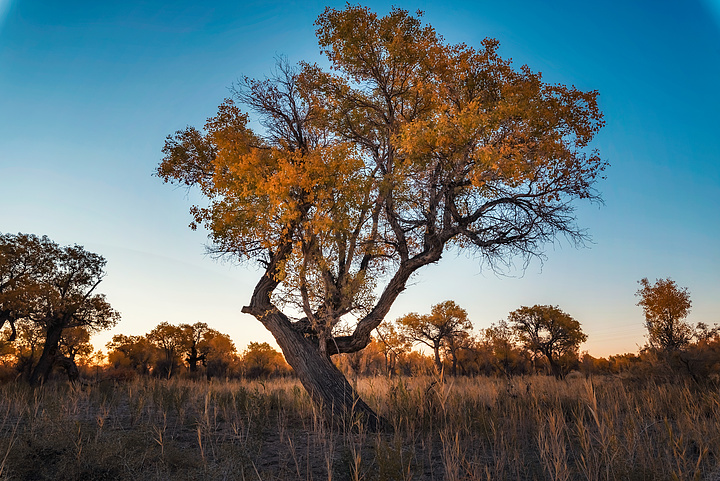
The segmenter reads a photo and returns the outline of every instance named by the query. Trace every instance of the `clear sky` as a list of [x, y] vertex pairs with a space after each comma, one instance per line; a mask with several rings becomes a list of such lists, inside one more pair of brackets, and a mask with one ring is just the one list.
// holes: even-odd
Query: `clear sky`
[[[296, 2], [84, 1], [0, 0], [0, 232], [45, 234], [62, 245], [77, 243], [107, 258], [107, 275], [100, 288], [123, 317], [115, 329], [95, 336], [95, 344], [102, 347], [115, 333], [143, 334], [163, 320], [176, 324], [202, 321], [232, 336], [240, 350], [249, 342], [273, 340], [256, 319], [240, 313], [261, 273], [256, 268], [216, 262], [204, 255], [205, 232], [190, 232], [188, 209], [196, 198], [153, 177], [166, 135], [187, 125], [202, 126], [241, 75], [262, 77], [273, 69], [275, 56], [284, 55], [291, 61], [321, 61], [312, 24], [327, 4], [341, 9], [345, 2]], [[587, 248], [575, 249], [562, 240], [546, 247], [547, 261], [498, 276], [472, 259], [451, 253], [416, 277], [390, 313], [390, 320], [412, 311], [427, 313], [432, 305], [451, 298], [467, 310], [476, 328], [485, 328], [522, 305], [553, 304], [579, 320], [590, 339], [581, 348], [596, 356], [635, 351], [645, 342], [642, 312], [634, 295], [640, 278], [670, 277], [690, 291], [693, 305], [689, 321], [720, 322], [720, 10], [718, 0], [580, 2], [576, 0], [521, 1], [442, 1], [396, 2], [410, 11], [425, 10], [425, 20], [449, 41], [478, 45], [485, 36], [499, 39], [501, 54], [542, 73], [546, 81], [599, 91], [606, 124], [594, 144], [611, 164], [606, 179], [598, 184], [606, 205], [578, 204], [578, 221], [594, 238]], [[386, 14], [390, 4], [369, 2], [376, 13]]]

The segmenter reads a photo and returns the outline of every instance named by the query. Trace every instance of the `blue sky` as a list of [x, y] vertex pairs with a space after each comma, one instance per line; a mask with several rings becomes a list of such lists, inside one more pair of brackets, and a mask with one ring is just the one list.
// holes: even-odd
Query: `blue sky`
[[[240, 349], [250, 341], [271, 341], [271, 337], [254, 318], [240, 313], [260, 273], [255, 268], [218, 262], [204, 256], [205, 233], [187, 229], [193, 194], [166, 185], [152, 176], [166, 135], [188, 125], [201, 126], [228, 94], [228, 87], [242, 75], [262, 77], [273, 69], [275, 55], [284, 55], [291, 61], [321, 61], [312, 24], [327, 4], [341, 9], [344, 2], [170, 2], [136, 1], [115, 2], [0, 0], [0, 231], [43, 234], [62, 244], [79, 244], [108, 258], [107, 277], [100, 286], [123, 319], [114, 330], [97, 335], [95, 345], [102, 346], [114, 333], [143, 334], [162, 321], [179, 323], [203, 321], [232, 336]], [[693, 304], [690, 322], [720, 322], [720, 146], [720, 4], [716, 1], [627, 1], [585, 2], [561, 1], [396, 2], [405, 9], [425, 11], [425, 20], [449, 41], [478, 45], [485, 36], [499, 39], [502, 55], [542, 73], [546, 80], [598, 91], [607, 124], [593, 144], [612, 165], [599, 186], [605, 206], [578, 204], [578, 221], [594, 238], [587, 248], [575, 249], [562, 240], [546, 247], [547, 261], [499, 276], [463, 254], [448, 253], [440, 263], [420, 273], [392, 309], [390, 320], [410, 311], [427, 312], [435, 304], [451, 298], [468, 310], [476, 329], [487, 327], [522, 305], [555, 304], [579, 320], [590, 339], [582, 348], [597, 356], [636, 351], [645, 341], [642, 312], [634, 296], [639, 278], [670, 277], [690, 291]], [[369, 6], [382, 15], [389, 4], [370, 1]]]

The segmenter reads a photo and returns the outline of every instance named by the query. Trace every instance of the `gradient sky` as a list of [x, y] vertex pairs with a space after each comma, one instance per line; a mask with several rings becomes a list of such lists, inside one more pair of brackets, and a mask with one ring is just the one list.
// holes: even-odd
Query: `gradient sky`
[[[176, 324], [202, 321], [232, 336], [240, 350], [249, 342], [273, 340], [256, 319], [240, 313], [261, 273], [256, 268], [214, 261], [203, 254], [207, 233], [190, 231], [188, 209], [196, 198], [153, 177], [166, 135], [189, 125], [202, 126], [241, 75], [261, 77], [272, 70], [275, 56], [321, 62], [312, 24], [327, 4], [341, 9], [345, 2], [209, 2], [0, 0], [0, 232], [45, 234], [60, 244], [78, 244], [107, 258], [107, 275], [100, 288], [123, 317], [115, 329], [94, 336], [95, 346], [103, 346], [115, 333], [144, 334], [163, 320]], [[397, 1], [402, 8], [425, 11], [425, 20], [449, 41], [478, 46], [485, 36], [499, 39], [501, 54], [542, 73], [546, 81], [600, 91], [600, 102], [607, 124], [593, 144], [611, 164], [606, 179], [598, 184], [606, 205], [578, 204], [578, 222], [592, 235], [593, 243], [577, 250], [562, 239], [546, 248], [546, 262], [532, 262], [523, 274], [521, 263], [501, 277], [464, 254], [447, 253], [438, 265], [422, 270], [390, 312], [389, 320], [411, 311], [425, 313], [435, 304], [451, 298], [466, 309], [476, 329], [488, 327], [522, 305], [555, 304], [580, 321], [589, 338], [581, 348], [596, 356], [635, 351], [645, 342], [642, 312], [634, 295], [640, 278], [670, 277], [690, 291], [693, 304], [690, 322], [720, 323], [720, 119], [720, 3], [716, 1], [495, 1]], [[385, 15], [389, 4], [370, 1], [370, 8]]]

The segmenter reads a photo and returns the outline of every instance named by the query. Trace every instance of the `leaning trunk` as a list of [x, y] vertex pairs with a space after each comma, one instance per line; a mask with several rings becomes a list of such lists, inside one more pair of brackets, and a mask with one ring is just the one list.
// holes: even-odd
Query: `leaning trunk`
[[258, 318], [273, 335], [284, 354], [285, 358], [316, 405], [320, 406], [326, 415], [334, 419], [339, 419], [352, 423], [358, 418], [365, 422], [370, 431], [387, 430], [389, 426], [386, 420], [378, 416], [374, 412], [359, 396], [344, 376], [332, 362], [328, 356], [321, 353], [318, 347], [291, 327], [283, 314], [277, 311], [271, 311]]
[[62, 323], [58, 322], [52, 322], [48, 326], [44, 348], [37, 365], [33, 371], [29, 381], [31, 386], [38, 386], [47, 380], [52, 370], [56, 357], [62, 333], [63, 327]]

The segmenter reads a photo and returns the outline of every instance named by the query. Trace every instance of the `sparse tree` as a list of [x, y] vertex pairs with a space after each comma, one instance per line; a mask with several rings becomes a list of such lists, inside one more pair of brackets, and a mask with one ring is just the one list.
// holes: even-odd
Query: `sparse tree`
[[[202, 131], [190, 127], [168, 137], [158, 175], [166, 181], [197, 187], [210, 203], [192, 208], [196, 223], [209, 229], [213, 252], [259, 262], [265, 270], [243, 312], [253, 315], [272, 333], [286, 358], [313, 399], [338, 416], [349, 410], [365, 414], [372, 429], [379, 420], [330, 360], [330, 355], [360, 351], [371, 341], [371, 333], [381, 323], [413, 274], [423, 267], [438, 261], [449, 246], [471, 249], [492, 266], [503, 265], [513, 256], [542, 256], [542, 246], [560, 234], [581, 242], [585, 235], [575, 224], [573, 200], [597, 198], [593, 185], [607, 164], [586, 148], [603, 123], [595, 93], [543, 82], [541, 76], [524, 67], [518, 71], [498, 55], [498, 41], [486, 39], [480, 48], [448, 44], [430, 27], [398, 7], [382, 18], [364, 7], [348, 5], [343, 11], [328, 7], [316, 22], [320, 47], [330, 60], [332, 71], [322, 71], [317, 65], [304, 63], [297, 69], [281, 62], [275, 76], [265, 80], [244, 79], [235, 89], [235, 99], [224, 102]], [[254, 111], [265, 131], [252, 131], [248, 118], [235, 101]], [[341, 321], [351, 328], [340, 332]]]
[[[438, 374], [443, 371], [440, 353], [441, 347], [452, 345], [458, 337], [462, 336], [472, 329], [472, 325], [467, 316], [467, 312], [451, 300], [432, 306], [430, 315], [420, 315], [416, 313], [409, 313], [396, 321], [406, 337], [414, 341], [424, 344], [433, 350], [435, 364]], [[453, 375], [456, 374], [456, 358], [453, 356]]]
[[687, 288], [681, 288], [671, 279], [658, 279], [652, 285], [646, 277], [639, 281], [641, 288], [636, 292], [636, 296], [640, 298], [637, 305], [643, 308], [645, 319], [645, 325], [648, 331], [648, 339], [650, 346], [666, 353], [677, 352], [689, 344], [693, 335], [693, 328], [685, 319], [689, 314], [691, 306], [690, 296]]
[[516, 332], [521, 342], [529, 351], [541, 354], [547, 359], [553, 375], [559, 378], [564, 376], [564, 364], [573, 359], [577, 359], [579, 345], [588, 339], [583, 332], [579, 322], [556, 306], [536, 305], [532, 307], [523, 307], [510, 313], [508, 318]]

